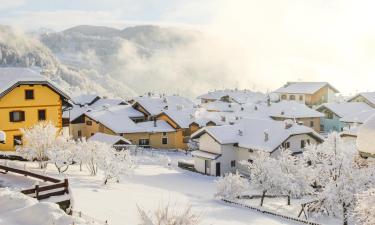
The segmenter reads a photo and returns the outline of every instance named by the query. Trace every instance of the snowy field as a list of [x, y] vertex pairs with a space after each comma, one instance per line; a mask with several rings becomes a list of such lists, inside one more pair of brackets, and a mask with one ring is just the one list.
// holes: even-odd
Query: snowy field
[[[56, 177], [61, 177], [68, 176], [73, 194], [75, 210], [102, 221], [107, 221], [111, 225], [138, 224], [138, 216], [137, 205], [151, 212], [161, 205], [169, 204], [175, 205], [177, 209], [188, 204], [192, 205], [193, 211], [201, 215], [203, 225], [213, 224], [218, 225], [224, 224], [239, 225], [265, 224], [270, 225], [293, 224], [299, 224], [286, 220], [261, 214], [242, 208], [226, 204], [214, 198], [216, 188], [215, 183], [216, 178], [202, 175], [180, 169], [176, 167], [177, 159], [187, 159], [183, 154], [175, 153], [170, 155], [172, 165], [169, 167], [165, 165], [157, 165], [153, 159], [142, 158], [131, 176], [124, 176], [120, 183], [111, 183], [105, 187], [103, 184], [103, 178], [100, 174], [96, 176], [89, 176], [87, 170], [79, 171], [79, 166], [74, 166], [69, 169], [66, 175], [58, 175], [54, 166], [50, 164], [46, 172]], [[28, 168], [32, 170], [37, 166], [36, 164], [28, 163]], [[23, 162], [18, 166], [24, 166]]]

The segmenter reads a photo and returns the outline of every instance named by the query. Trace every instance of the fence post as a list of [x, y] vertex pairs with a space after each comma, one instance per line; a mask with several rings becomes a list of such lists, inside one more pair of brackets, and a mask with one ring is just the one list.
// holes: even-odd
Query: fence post
[[38, 199], [39, 197], [39, 189], [38, 191], [39, 187], [39, 184], [36, 184], [35, 187], [35, 191], [36, 199], [40, 200]]
[[69, 194], [69, 186], [68, 179], [65, 178], [64, 181], [64, 185], [65, 193], [68, 194]]

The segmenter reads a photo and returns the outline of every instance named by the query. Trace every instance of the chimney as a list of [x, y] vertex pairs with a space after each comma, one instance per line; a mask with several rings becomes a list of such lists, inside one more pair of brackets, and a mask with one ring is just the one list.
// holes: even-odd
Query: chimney
[[221, 116], [221, 121], [224, 122], [226, 121], [226, 117], [225, 116]]
[[285, 112], [283, 111], [281, 111], [281, 115], [285, 115]]
[[242, 130], [238, 130], [238, 134], [239, 136], [243, 136], [243, 131]]
[[156, 118], [153, 119], [154, 125], [154, 127], [157, 127], [157, 122]]
[[269, 139], [269, 135], [268, 130], [265, 130], [264, 133], [264, 140], [266, 143]]
[[267, 97], [267, 105], [270, 106], [271, 106], [271, 99], [269, 95]]

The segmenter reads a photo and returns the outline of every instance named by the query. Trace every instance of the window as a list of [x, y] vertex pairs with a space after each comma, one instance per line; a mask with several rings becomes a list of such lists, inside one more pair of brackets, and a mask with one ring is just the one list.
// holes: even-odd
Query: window
[[333, 113], [331, 112], [326, 111], [328, 112], [325, 113], [327, 118], [329, 119], [333, 119]]
[[86, 121], [86, 125], [91, 126], [92, 125], [92, 121], [88, 120]]
[[288, 149], [290, 148], [290, 142], [284, 142], [282, 145], [283, 148]]
[[22, 136], [20, 135], [16, 135], [14, 136], [13, 137], [13, 145], [15, 146], [22, 145]]
[[314, 127], [314, 121], [310, 121], [310, 127]]
[[168, 144], [168, 138], [163, 137], [162, 140], [162, 144], [164, 145]]
[[290, 95], [289, 99], [290, 97], [290, 100], [295, 100], [295, 95]]
[[324, 130], [324, 125], [321, 124], [320, 127], [320, 131], [323, 132]]
[[236, 165], [236, 161], [234, 160], [232, 161], [231, 162], [231, 167], [235, 167]]
[[166, 136], [168, 134], [165, 132], [163, 132], [163, 136]]
[[91, 136], [95, 135], [93, 134], [95, 133], [91, 133]]
[[252, 159], [248, 159], [249, 164], [250, 163], [253, 163], [253, 160]]
[[282, 100], [286, 100], [287, 98], [287, 96], [286, 95], [282, 95], [281, 98]]
[[26, 100], [30, 100], [34, 99], [34, 90], [25, 90], [25, 98]]
[[25, 112], [23, 111], [12, 111], [14, 112], [10, 112], [10, 122], [20, 122], [25, 121]]
[[139, 139], [139, 145], [142, 146], [148, 146], [149, 144], [149, 139]]
[[309, 146], [310, 144], [310, 139], [307, 139], [306, 141]]
[[46, 120], [46, 110], [38, 110], [38, 119], [39, 121], [43, 121]]
[[299, 100], [302, 101], [303, 101], [303, 95], [299, 95]]
[[306, 144], [305, 140], [301, 140], [301, 148], [305, 148]]
[[81, 130], [78, 130], [78, 135], [77, 133], [78, 137], [82, 137], [82, 133]]

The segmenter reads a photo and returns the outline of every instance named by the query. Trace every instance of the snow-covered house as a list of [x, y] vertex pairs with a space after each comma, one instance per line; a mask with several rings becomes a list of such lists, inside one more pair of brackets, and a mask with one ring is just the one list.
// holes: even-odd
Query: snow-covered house
[[349, 128], [355, 126], [361, 125], [362, 124], [369, 118], [373, 115], [375, 114], [375, 109], [370, 109], [372, 110], [362, 111], [358, 112], [353, 114], [347, 115], [341, 118], [340, 121], [346, 123]]
[[362, 92], [349, 99], [348, 102], [363, 102], [369, 105], [374, 108], [375, 108], [375, 92]]
[[194, 103], [188, 99], [184, 97], [175, 95], [171, 96], [148, 95], [144, 96], [138, 97], [130, 101], [135, 109], [141, 112], [146, 116], [147, 120], [152, 120], [158, 116], [162, 112], [169, 109], [174, 110], [187, 109], [191, 109], [194, 107]]
[[175, 129], [165, 121], [161, 120], [148, 121], [136, 123], [132, 118], [138, 118], [138, 116], [143, 114], [129, 105], [117, 105], [119, 106], [114, 106], [86, 112], [82, 115], [72, 122], [72, 131], [73, 137], [78, 139], [83, 137], [88, 138], [99, 132], [112, 135], [122, 136], [132, 143], [143, 147], [147, 147], [169, 149], [179, 149], [180, 147], [177, 133]]
[[359, 113], [367, 111], [372, 110], [372, 107], [371, 107], [365, 103], [361, 102], [344, 102], [340, 103], [326, 103], [318, 107], [317, 110], [318, 111], [325, 114], [325, 117], [321, 119], [321, 132], [328, 133], [333, 131], [342, 132], [346, 126], [347, 126], [345, 122], [341, 121], [342, 118], [348, 116], [352, 115], [356, 113]]
[[99, 132], [97, 133], [96, 133], [91, 137], [87, 140], [102, 142], [107, 144], [115, 148], [116, 149], [120, 150], [126, 147], [127, 146], [132, 144], [131, 142], [123, 137], [116, 135], [112, 135]]
[[273, 92], [279, 95], [280, 100], [295, 101], [305, 104], [309, 106], [316, 106], [325, 103], [331, 102], [335, 99], [335, 94], [339, 93], [339, 91], [327, 82], [289, 82], [282, 87]]
[[369, 119], [365, 121], [363, 125], [359, 128], [357, 136], [357, 147], [360, 153], [363, 157], [375, 157], [375, 115], [372, 115]]
[[242, 119], [235, 124], [229, 125], [207, 127], [203, 128], [192, 134], [191, 138], [198, 139], [199, 145], [199, 150], [193, 151], [194, 163], [195, 169], [199, 172], [210, 175], [219, 176], [225, 173], [234, 171], [241, 168], [239, 162], [244, 160], [249, 161], [255, 160], [256, 154], [260, 151], [268, 152], [271, 156], [278, 154], [280, 147], [288, 148], [296, 154], [302, 152], [306, 145], [311, 144], [319, 143], [323, 141], [322, 137], [312, 129], [303, 125], [296, 124], [291, 121], [280, 121], [257, 119]]
[[[320, 132], [320, 121], [325, 115], [315, 110], [310, 108], [304, 104], [299, 103], [295, 101], [281, 101], [276, 103], [263, 104], [259, 104], [252, 106], [252, 112], [245, 117], [261, 118], [265, 118], [265, 116], [272, 118], [274, 120], [283, 121], [289, 119], [293, 120], [306, 126], [313, 128], [316, 132]], [[245, 111], [249, 111], [246, 108]]]
[[101, 97], [97, 95], [93, 94], [83, 94], [73, 97], [72, 100], [73, 104], [78, 105], [81, 107], [88, 105], [89, 106], [93, 104], [100, 99], [101, 99]]
[[252, 103], [266, 101], [266, 97], [263, 93], [250, 91], [251, 90], [237, 90], [225, 89], [223, 90], [217, 90], [203, 94], [197, 97], [201, 102], [202, 104], [212, 102], [219, 101], [229, 103], [235, 103], [242, 104], [252, 102]]

